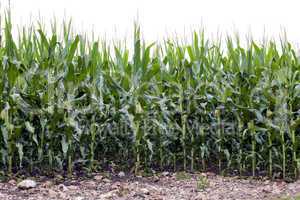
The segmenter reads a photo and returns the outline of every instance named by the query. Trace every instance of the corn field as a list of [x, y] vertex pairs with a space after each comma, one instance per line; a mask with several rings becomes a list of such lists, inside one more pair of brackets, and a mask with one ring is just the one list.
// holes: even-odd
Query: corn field
[[134, 45], [128, 49], [122, 41], [109, 44], [104, 41], [90, 41], [84, 36], [72, 33], [70, 23], [64, 23], [61, 35], [54, 24], [48, 35], [41, 25], [20, 29], [17, 40], [12, 36], [12, 23], [8, 14], [4, 21], [0, 51], [0, 171], [8, 175], [24, 170], [29, 172], [65, 170], [70, 176], [77, 169], [93, 171], [112, 163], [131, 169], [137, 174], [144, 169], [198, 171], [216, 170], [221, 174], [234, 172], [243, 175], [297, 178], [300, 171], [300, 58], [295, 48], [285, 39], [278, 41], [268, 40], [262, 44], [252, 40], [242, 46], [238, 37], [228, 37], [223, 40], [211, 40], [205, 37], [204, 31], [194, 32], [191, 36], [191, 42], [184, 42], [170, 38], [160, 43], [148, 44], [142, 39], [139, 26], [134, 27]]

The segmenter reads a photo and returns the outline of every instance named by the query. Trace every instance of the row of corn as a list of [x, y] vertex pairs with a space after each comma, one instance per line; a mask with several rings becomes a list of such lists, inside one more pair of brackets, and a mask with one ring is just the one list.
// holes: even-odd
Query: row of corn
[[166, 169], [191, 171], [200, 170], [216, 170], [220, 173], [237, 173], [241, 175], [268, 175], [272, 177], [298, 177], [300, 165], [300, 57], [289, 42], [284, 39], [277, 41], [268, 40], [261, 44], [251, 40], [245, 45], [241, 45], [239, 39], [230, 37], [219, 41], [206, 39], [203, 31], [192, 33], [191, 42], [184, 42], [170, 38], [160, 43], [147, 44], [141, 39], [139, 26], [134, 27], [134, 46], [128, 49], [125, 44], [118, 42], [109, 44], [104, 41], [89, 41], [86, 36], [73, 34], [69, 23], [64, 23], [60, 34], [54, 24], [50, 33], [46, 33], [41, 25], [20, 29], [17, 39], [13, 37], [10, 17], [6, 16], [2, 33], [0, 53], [0, 170], [9, 175], [20, 170], [32, 172], [46, 170], [64, 170], [71, 175], [77, 168], [92, 171], [111, 163], [133, 169], [136, 174], [147, 169]]

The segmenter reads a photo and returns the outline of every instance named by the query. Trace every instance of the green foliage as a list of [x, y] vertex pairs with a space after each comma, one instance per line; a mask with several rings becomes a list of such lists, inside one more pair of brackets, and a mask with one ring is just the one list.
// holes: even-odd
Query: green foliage
[[201, 175], [197, 177], [197, 189], [200, 190], [205, 190], [208, 186], [209, 188], [209, 179], [208, 181], [207, 177]]
[[175, 174], [176, 180], [190, 180], [192, 178], [190, 174], [185, 172], [178, 172]]
[[240, 45], [239, 39], [227, 38], [225, 43], [206, 39], [203, 32], [193, 32], [192, 43], [185, 43], [170, 39], [161, 44], [147, 44], [141, 38], [140, 28], [136, 25], [134, 31], [134, 43], [132, 49], [128, 49], [125, 44], [111, 45], [97, 41], [89, 42], [86, 37], [72, 34], [70, 22], [63, 25], [63, 35], [58, 35], [56, 25], [52, 26], [52, 35], [48, 36], [41, 26], [22, 30], [16, 43], [12, 35], [12, 24], [9, 15], [6, 15], [0, 54], [0, 166], [7, 174], [20, 170], [66, 170], [71, 175], [74, 169], [80, 168], [92, 171], [110, 163], [114, 163], [131, 168], [138, 174], [142, 168], [151, 169], [151, 167], [182, 169], [191, 171], [200, 169], [204, 171], [211, 167], [218, 169], [220, 173], [237, 171], [242, 175], [252, 173], [252, 176], [267, 172], [271, 178], [279, 173], [283, 177], [298, 177], [300, 162], [299, 136], [300, 132], [300, 61], [296, 51], [289, 42], [282, 40], [279, 46], [273, 40], [260, 44], [250, 40], [245, 47]]

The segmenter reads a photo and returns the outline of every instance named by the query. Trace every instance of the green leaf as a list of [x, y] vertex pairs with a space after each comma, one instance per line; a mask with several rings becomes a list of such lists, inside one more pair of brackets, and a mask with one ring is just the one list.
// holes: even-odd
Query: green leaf
[[25, 124], [26, 130], [31, 133], [34, 133], [35, 132], [35, 128], [29, 123], [31, 122], [26, 121]]
[[70, 63], [73, 59], [79, 42], [79, 38], [78, 34], [75, 38], [75, 39], [71, 45], [70, 48], [68, 52], [67, 59], [66, 58], [67, 63]]

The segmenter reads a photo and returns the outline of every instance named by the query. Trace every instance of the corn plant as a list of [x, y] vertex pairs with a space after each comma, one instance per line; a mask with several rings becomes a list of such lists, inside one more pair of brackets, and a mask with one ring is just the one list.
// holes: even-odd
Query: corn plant
[[127, 42], [99, 40], [92, 41], [86, 36], [77, 34], [72, 30], [71, 21], [64, 22], [61, 28], [54, 21], [49, 32], [45, 31], [43, 24], [38, 22], [30, 27], [22, 27], [17, 34], [17, 38], [13, 38], [13, 25], [8, 12], [3, 19], [1, 33], [0, 60], [0, 166], [8, 174], [22, 170], [45, 172], [65, 171], [70, 177], [77, 168], [92, 171], [101, 169], [102, 166], [120, 165], [125, 168], [131, 169], [137, 174], [150, 168], [192, 171], [213, 169], [217, 168], [220, 173], [230, 170], [238, 170], [240, 175], [250, 173], [254, 176], [265, 172], [272, 178], [279, 174], [284, 178], [299, 176], [300, 163], [299, 148], [300, 114], [300, 68], [298, 51], [287, 40], [258, 42], [249, 39], [243, 46], [240, 37], [229, 37], [212, 40], [206, 37], [203, 30], [192, 32], [191, 42], [170, 38], [152, 44], [144, 40], [139, 26], [135, 23], [133, 45], [127, 47]]

